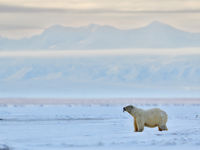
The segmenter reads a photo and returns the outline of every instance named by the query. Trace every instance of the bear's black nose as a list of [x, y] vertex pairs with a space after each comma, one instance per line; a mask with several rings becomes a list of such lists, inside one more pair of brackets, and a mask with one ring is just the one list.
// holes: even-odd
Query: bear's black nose
[[123, 109], [123, 112], [126, 111], [125, 106]]

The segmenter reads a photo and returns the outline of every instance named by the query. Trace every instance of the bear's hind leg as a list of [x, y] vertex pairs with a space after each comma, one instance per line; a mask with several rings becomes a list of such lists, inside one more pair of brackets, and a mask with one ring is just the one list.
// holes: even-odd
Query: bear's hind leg
[[160, 125], [162, 126], [158, 126], [159, 131], [167, 130], [165, 131], [169, 130], [168, 129], [166, 125]]

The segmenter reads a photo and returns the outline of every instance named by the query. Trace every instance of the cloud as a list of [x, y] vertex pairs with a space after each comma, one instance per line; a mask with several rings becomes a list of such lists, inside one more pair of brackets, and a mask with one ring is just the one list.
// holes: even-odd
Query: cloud
[[28, 30], [32, 29], [30, 30], [36, 29], [34, 30], [39, 29], [41, 29], [39, 30], [43, 29], [43, 28], [39, 26], [27, 25], [19, 25], [11, 24], [13, 25], [9, 24], [0, 24], [0, 30]]
[[102, 7], [98, 8], [92, 8], [84, 9], [78, 8], [80, 9], [70, 8], [53, 8], [35, 7], [29, 7], [13, 5], [0, 5], [0, 13], [60, 13], [79, 14], [118, 14], [156, 14], [181, 13], [200, 13], [200, 9], [185, 9], [159, 10], [160, 9], [150, 10], [146, 9], [142, 10], [129, 9], [124, 10], [118, 9], [106, 8], [106, 9]]
[[9, 76], [5, 79], [3, 80], [6, 81], [13, 81], [22, 79], [26, 74], [32, 70], [32, 67], [26, 67], [24, 68], [23, 68], [19, 70], [13, 74]]
[[[0, 67], [1, 69], [1, 79], [10, 78], [9, 82], [0, 82], [0, 89], [4, 89], [3, 92], [10, 92], [12, 94], [18, 90], [26, 95], [26, 89], [33, 92], [42, 91], [40, 92], [49, 91], [48, 94], [52, 92], [52, 87], [55, 87], [53, 92], [58, 93], [61, 91], [75, 92], [73, 93], [78, 94], [86, 88], [90, 94], [93, 89], [99, 90], [100, 92], [112, 89], [114, 93], [125, 92], [130, 95], [133, 91], [137, 93], [142, 93], [160, 90], [167, 92], [184, 91], [182, 92], [189, 91], [199, 93], [199, 85], [200, 81], [199, 77], [200, 73], [199, 61], [199, 56], [187, 56], [189, 55], [173, 57], [169, 56], [153, 57], [149, 55], [150, 51], [146, 56], [137, 55], [133, 56], [114, 57], [110, 56], [100, 57], [92, 57], [88, 59], [71, 58], [63, 58], [39, 59], [33, 58], [17, 59], [1, 59]], [[194, 96], [192, 92], [190, 96]], [[134, 96], [135, 93], [131, 94]]]
[[0, 5], [0, 13], [39, 13], [52, 12], [56, 13], [55, 12], [59, 13], [57, 12], [63, 13], [64, 9], [51, 8], [47, 8], [31, 7], [17, 6], [15, 5]]
[[33, 78], [33, 80], [55, 80], [61, 78], [63, 76], [62, 72], [57, 72], [53, 73], [50, 73], [44, 76], [41, 76]]

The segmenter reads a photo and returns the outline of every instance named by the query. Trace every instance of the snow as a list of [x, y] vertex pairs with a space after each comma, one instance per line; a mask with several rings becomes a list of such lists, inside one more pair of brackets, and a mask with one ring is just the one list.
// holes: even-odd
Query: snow
[[151, 149], [198, 149], [200, 146], [200, 116], [199, 118], [200, 110], [200, 105], [184, 104], [180, 104], [174, 105], [170, 104], [164, 105], [154, 105], [152, 104], [144, 105], [137, 104], [137, 107], [148, 109], [156, 107], [163, 109], [168, 113], [168, 120], [167, 125], [169, 130], [164, 132], [159, 132], [157, 128], [149, 128], [145, 127], [144, 132], [140, 133], [133, 132], [133, 118], [127, 113], [122, 111], [123, 105], [115, 104], [101, 105], [0, 105], [0, 150], [52, 150], [60, 150], [69, 149], [76, 150], [81, 149], [85, 150], [100, 149], [102, 150], [107, 149], [122, 149], [126, 148], [131, 149]]

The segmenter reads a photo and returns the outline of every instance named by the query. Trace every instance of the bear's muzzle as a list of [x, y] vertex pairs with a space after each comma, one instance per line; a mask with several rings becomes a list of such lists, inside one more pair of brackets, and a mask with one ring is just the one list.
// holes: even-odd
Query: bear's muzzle
[[125, 109], [127, 108], [123, 107], [123, 112], [127, 110]]

